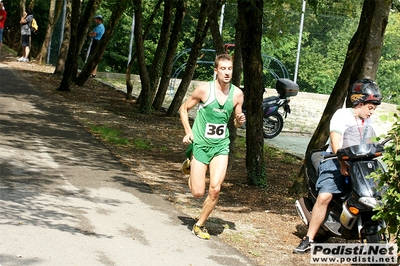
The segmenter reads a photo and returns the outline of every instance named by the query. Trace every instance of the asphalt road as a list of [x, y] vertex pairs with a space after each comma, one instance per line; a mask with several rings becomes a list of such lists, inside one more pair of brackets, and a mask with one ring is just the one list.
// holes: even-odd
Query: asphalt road
[[217, 236], [212, 236], [210, 241], [201, 240], [191, 234], [191, 227], [195, 221], [172, 207], [167, 201], [157, 195], [132, 172], [119, 163], [102, 144], [95, 139], [61, 107], [33, 88], [15, 72], [0, 63], [0, 265], [153, 265], [179, 265], [254, 265], [251, 261], [243, 256], [234, 249], [220, 241]]
[[305, 154], [310, 140], [310, 136], [305, 136], [290, 134], [286, 134], [283, 132], [280, 134], [272, 139], [265, 139], [264, 142], [268, 144], [268, 146], [274, 147], [291, 154], [296, 156], [300, 158], [304, 158], [304, 154]]

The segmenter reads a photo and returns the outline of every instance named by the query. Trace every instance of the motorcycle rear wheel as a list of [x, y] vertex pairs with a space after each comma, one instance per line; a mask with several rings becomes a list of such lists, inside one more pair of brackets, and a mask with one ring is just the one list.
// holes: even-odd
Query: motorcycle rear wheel
[[266, 118], [264, 116], [263, 121], [263, 132], [264, 138], [270, 139], [276, 137], [282, 131], [284, 122], [283, 119], [282, 115], [278, 113], [274, 113]]

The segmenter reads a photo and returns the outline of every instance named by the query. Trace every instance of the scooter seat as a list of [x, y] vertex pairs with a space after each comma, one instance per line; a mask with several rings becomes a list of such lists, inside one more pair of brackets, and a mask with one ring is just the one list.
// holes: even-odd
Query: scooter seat
[[263, 110], [265, 110], [265, 109], [275, 105], [280, 101], [280, 98], [277, 96], [269, 96], [271, 97], [264, 98], [263, 101], [262, 106], [263, 104]]
[[314, 168], [316, 172], [317, 176], [319, 176], [319, 166], [321, 162], [324, 158], [325, 157], [321, 154], [325, 151], [318, 151], [320, 152], [316, 152], [311, 155], [311, 161]]
[[314, 187], [316, 183], [319, 176], [319, 166], [322, 161], [325, 157], [321, 154], [327, 149], [324, 147], [323, 149], [313, 150], [309, 151], [306, 155], [306, 160], [305, 158], [306, 166], [306, 173], [308, 178], [311, 183], [311, 186], [315, 189]]
[[[316, 151], [318, 152], [313, 152], [310, 157], [310, 158], [312, 165], [314, 171], [315, 169], [315, 174], [309, 177], [312, 179], [313, 184], [316, 184], [317, 180], [319, 176], [319, 166], [323, 160], [332, 160], [333, 158], [324, 159], [324, 155], [321, 154], [325, 151]], [[348, 192], [346, 190], [344, 193], [340, 194], [334, 194], [334, 198], [336, 198], [338, 202], [343, 202], [347, 197]]]

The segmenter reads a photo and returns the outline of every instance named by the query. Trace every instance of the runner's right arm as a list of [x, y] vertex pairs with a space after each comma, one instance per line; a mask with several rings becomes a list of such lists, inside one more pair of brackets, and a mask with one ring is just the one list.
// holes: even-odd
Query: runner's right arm
[[198, 86], [189, 97], [181, 106], [179, 110], [180, 118], [185, 131], [185, 135], [183, 139], [183, 143], [188, 144], [190, 144], [194, 138], [191, 126], [190, 127], [188, 111], [195, 107], [199, 102], [203, 101], [207, 92], [206, 88], [208, 87], [207, 82], [206, 84]]

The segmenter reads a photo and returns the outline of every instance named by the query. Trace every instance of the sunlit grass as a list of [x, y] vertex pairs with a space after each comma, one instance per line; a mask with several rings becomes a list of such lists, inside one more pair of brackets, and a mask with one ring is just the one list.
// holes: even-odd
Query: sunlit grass
[[89, 125], [90, 130], [100, 136], [100, 138], [108, 142], [118, 145], [128, 145], [130, 141], [126, 138], [122, 137], [119, 136], [122, 134], [121, 131], [112, 127], [106, 126]]
[[150, 145], [144, 140], [140, 139], [133, 139], [132, 141], [132, 145], [137, 148], [142, 149], [150, 149]]

